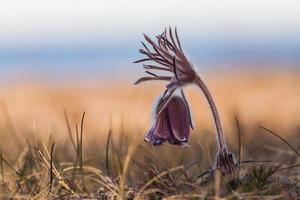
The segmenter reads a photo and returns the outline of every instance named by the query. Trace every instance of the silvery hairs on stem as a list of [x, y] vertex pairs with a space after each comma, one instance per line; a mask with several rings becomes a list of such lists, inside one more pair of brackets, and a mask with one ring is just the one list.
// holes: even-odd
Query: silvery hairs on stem
[[[182, 48], [178, 35], [176, 26], [174, 32], [173, 32], [171, 28], [167, 29], [161, 34], [156, 37], [157, 41], [156, 43], [145, 34], [144, 37], [147, 42], [151, 47], [150, 49], [144, 42], [142, 42], [143, 48], [138, 51], [147, 57], [136, 61], [134, 63], [149, 62], [151, 64], [142, 64], [149, 76], [143, 77], [137, 80], [134, 84], [138, 84], [142, 82], [157, 80], [168, 81], [166, 89], [159, 102], [155, 110], [156, 112], [156, 120], [154, 126], [148, 134], [145, 140], [157, 145], [161, 144], [165, 141], [185, 147], [187, 142], [189, 133], [186, 129], [188, 120], [190, 123], [190, 114], [188, 105], [183, 92], [183, 86], [190, 84], [194, 84], [198, 86], [204, 94], [210, 107], [214, 120], [217, 132], [218, 150], [214, 169], [219, 169], [224, 174], [229, 174], [236, 171], [236, 162], [232, 153], [227, 150], [226, 144], [220, 119], [216, 105], [208, 88], [194, 69], [193, 66], [184, 54]], [[185, 99], [182, 101], [178, 99], [174, 100], [174, 91], [180, 89], [182, 94], [180, 98]], [[173, 127], [184, 127], [185, 133], [180, 134], [187, 137], [176, 137], [181, 130]], [[152, 71], [163, 72], [170, 72], [169, 76], [158, 75]], [[174, 102], [177, 102], [177, 108], [182, 110], [182, 112], [176, 111]], [[169, 115], [180, 115], [175, 120], [171, 120], [173, 116]], [[181, 126], [176, 125], [176, 123], [181, 123]], [[182, 109], [184, 104], [186, 109]], [[183, 112], [188, 114], [179, 114]]]

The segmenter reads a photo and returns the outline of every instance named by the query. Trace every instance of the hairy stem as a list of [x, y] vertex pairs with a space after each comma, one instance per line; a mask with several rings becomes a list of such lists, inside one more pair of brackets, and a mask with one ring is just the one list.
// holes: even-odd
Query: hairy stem
[[196, 76], [194, 83], [201, 89], [205, 96], [207, 100], [211, 110], [214, 120], [217, 132], [219, 148], [221, 149], [226, 148], [225, 140], [221, 123], [220, 118], [218, 113], [217, 108], [212, 96], [204, 82], [203, 82], [199, 76]]

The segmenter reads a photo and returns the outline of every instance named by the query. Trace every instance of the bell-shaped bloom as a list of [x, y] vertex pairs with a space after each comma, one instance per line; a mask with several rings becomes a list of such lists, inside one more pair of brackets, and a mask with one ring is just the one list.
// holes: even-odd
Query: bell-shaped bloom
[[[172, 96], [169, 100], [164, 108], [160, 113], [156, 115], [156, 118], [153, 126], [147, 135], [145, 139], [146, 142], [150, 142], [154, 145], [160, 145], [167, 141], [169, 143], [174, 145], [178, 145], [183, 148], [189, 147], [188, 141], [190, 134], [190, 127], [192, 128], [191, 118], [189, 108], [186, 99], [179, 96]], [[158, 105], [163, 101], [163, 97], [159, 102]]]

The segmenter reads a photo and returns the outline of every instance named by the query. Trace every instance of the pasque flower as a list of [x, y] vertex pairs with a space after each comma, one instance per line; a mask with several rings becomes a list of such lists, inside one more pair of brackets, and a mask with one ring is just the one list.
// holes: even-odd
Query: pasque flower
[[[154, 125], [150, 130], [148, 134], [145, 139], [146, 142], [150, 142], [154, 145], [160, 145], [167, 141], [171, 144], [178, 145], [183, 148], [190, 147], [187, 143], [189, 138], [190, 132], [190, 127], [193, 128], [192, 122], [191, 121], [191, 117], [188, 104], [185, 98], [183, 93], [180, 94], [183, 96], [172, 96], [168, 103], [165, 107], [160, 113], [156, 115]], [[163, 101], [162, 97], [159, 102]]]
[[[145, 81], [154, 80], [164, 80], [169, 81], [167, 88], [158, 107], [157, 112], [158, 114], [162, 110], [174, 92], [177, 88], [186, 84], [191, 83], [196, 79], [196, 73], [192, 65], [188, 60], [184, 54], [182, 50], [181, 44], [178, 35], [176, 27], [175, 30], [175, 37], [171, 28], [169, 28], [169, 31], [165, 30], [161, 35], [156, 36], [157, 40], [157, 44], [154, 42], [145, 34], [144, 35], [145, 40], [153, 47], [153, 52], [142, 42], [144, 49], [139, 49], [140, 53], [146, 55], [146, 58], [135, 61], [135, 63], [143, 62], [147, 61], [151, 61], [160, 65], [150, 64], [145, 64], [143, 65], [150, 77], [143, 77], [136, 81], [135, 84], [138, 84]], [[152, 70], [172, 72], [173, 76], [163, 76], [155, 74], [147, 70]]]
[[[144, 34], [145, 39], [151, 47], [150, 49], [144, 42], [142, 42], [143, 48], [139, 50], [141, 54], [145, 55], [145, 58], [135, 61], [135, 63], [146, 62], [151, 62], [142, 66], [147, 70], [145, 71], [149, 76], [140, 78], [134, 84], [138, 84], [145, 81], [158, 80], [168, 81], [166, 89], [155, 110], [156, 114], [155, 124], [149, 132], [145, 140], [150, 142], [155, 145], [159, 145], [166, 141], [172, 144], [177, 144], [183, 146], [187, 146], [187, 143], [190, 129], [188, 123], [190, 120], [189, 110], [187, 102], [183, 100], [185, 96], [175, 98], [174, 93], [177, 89], [181, 89], [181, 94], [183, 95], [182, 87], [189, 84], [194, 84], [198, 86], [204, 94], [209, 105], [214, 119], [216, 129], [218, 145], [217, 154], [215, 165], [212, 171], [214, 172], [217, 167], [224, 174], [228, 174], [233, 173], [236, 169], [236, 162], [232, 153], [227, 150], [226, 144], [220, 119], [215, 102], [214, 101], [211, 94], [206, 85], [195, 71], [193, 66], [183, 53], [182, 47], [178, 35], [176, 27], [174, 33], [170, 27], [169, 30], [165, 30], [162, 34], [156, 36], [157, 42], [152, 41], [148, 36]], [[170, 72], [168, 76], [162, 75], [158, 75], [152, 71], [154, 70], [161, 72]]]

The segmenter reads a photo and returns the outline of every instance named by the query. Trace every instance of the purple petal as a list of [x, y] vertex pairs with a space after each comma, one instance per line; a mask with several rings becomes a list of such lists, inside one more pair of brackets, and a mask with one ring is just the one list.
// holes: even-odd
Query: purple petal
[[157, 118], [157, 122], [155, 131], [154, 133], [155, 137], [166, 139], [167, 139], [170, 133], [170, 129], [169, 129], [167, 121], [168, 121], [167, 116], [168, 118], [168, 114], [166, 110], [165, 110], [159, 114]]
[[160, 145], [168, 139], [170, 134], [170, 129], [168, 126], [167, 117], [167, 113], [165, 109], [164, 111], [160, 113], [157, 117], [154, 127], [152, 127], [145, 139], [146, 142], [150, 142], [151, 143], [154, 145]]
[[144, 139], [145, 142], [148, 142], [156, 146], [159, 145], [163, 144], [166, 140], [167, 139], [160, 138], [153, 134], [156, 132], [154, 132], [155, 130], [156, 129], [152, 128]]
[[152, 143], [152, 142], [153, 138], [152, 140], [154, 132], [154, 128], [151, 128], [147, 135], [144, 139], [145, 142], [149, 142]]
[[182, 98], [175, 96], [170, 101], [167, 107], [167, 110], [170, 127], [174, 136], [176, 140], [183, 142], [185, 142], [188, 140], [190, 133], [190, 124], [189, 111], [188, 111], [184, 101]]

